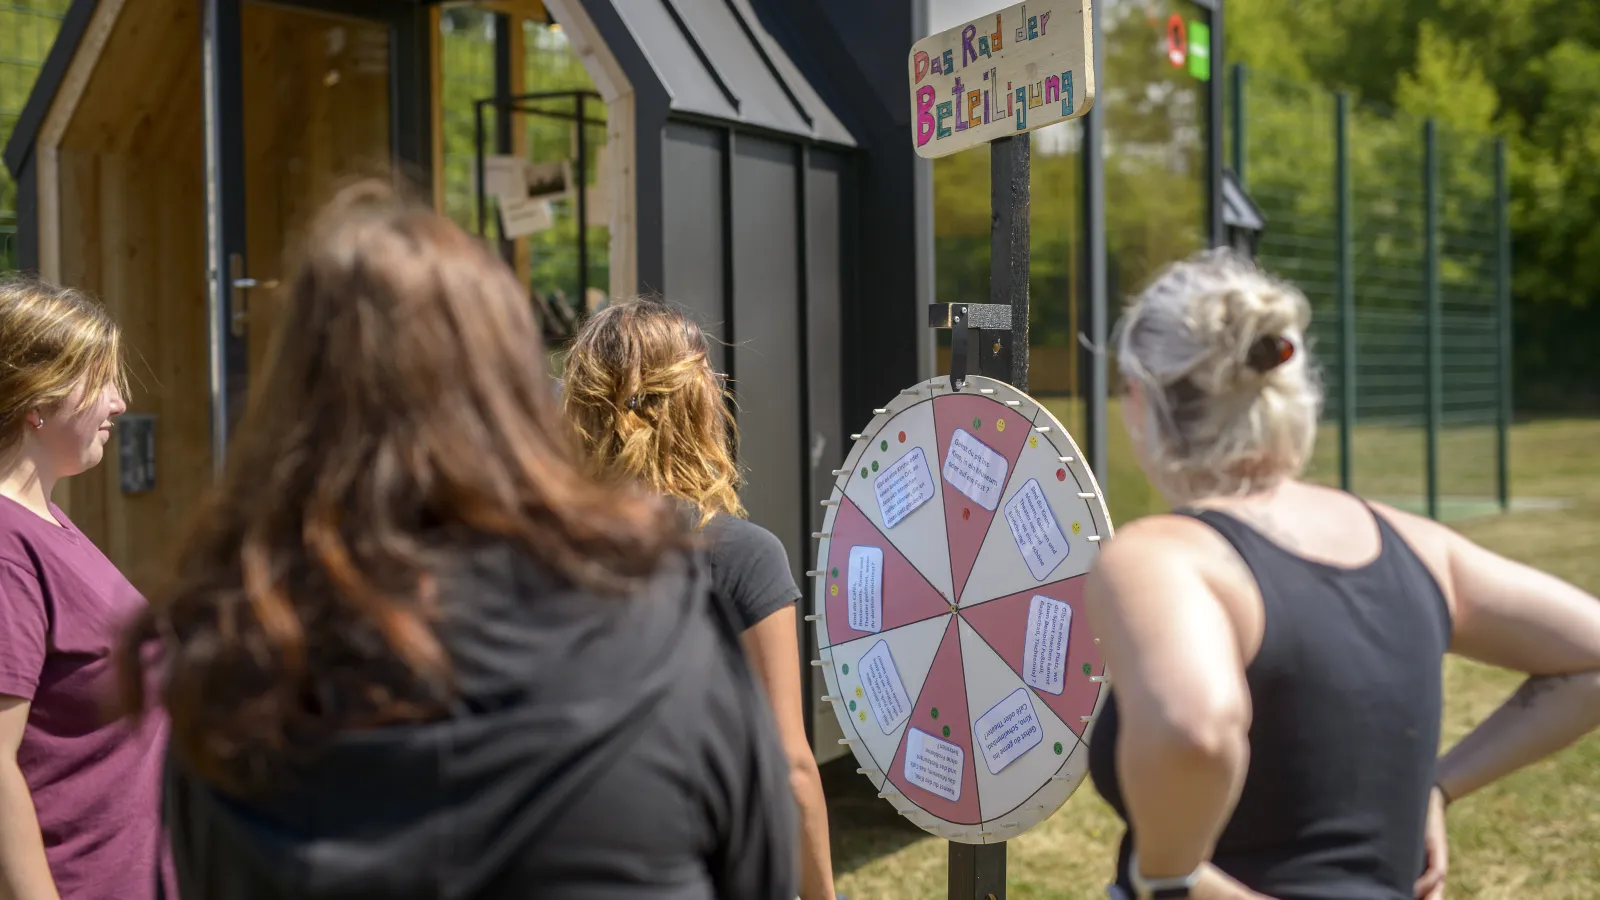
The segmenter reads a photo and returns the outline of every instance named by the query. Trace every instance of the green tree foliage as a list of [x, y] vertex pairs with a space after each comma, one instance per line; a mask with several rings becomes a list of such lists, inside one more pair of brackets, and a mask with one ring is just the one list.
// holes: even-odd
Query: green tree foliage
[[[8, 141], [17, 117], [31, 90], [38, 69], [53, 41], [68, 0], [0, 0], [0, 148]], [[0, 164], [0, 272], [10, 268], [13, 262], [11, 257], [16, 191], [8, 170]]]
[[[1592, 3], [1530, 0], [1228, 0], [1228, 60], [1349, 93], [1365, 107], [1397, 110], [1388, 127], [1410, 130], [1421, 116], [1441, 122], [1441, 180], [1447, 189], [1444, 214], [1447, 245], [1452, 221], [1484, 229], [1493, 223], [1472, 221], [1492, 212], [1486, 155], [1464, 135], [1490, 131], [1506, 136], [1509, 148], [1516, 340], [1515, 363], [1519, 405], [1529, 408], [1594, 404], [1600, 379], [1600, 315], [1593, 306], [1600, 293], [1600, 268], [1583, 264], [1600, 251], [1600, 20]], [[1297, 153], [1263, 152], [1287, 125], [1263, 112], [1251, 118], [1252, 187], [1276, 165], [1292, 165]], [[1372, 162], [1400, 165], [1392, 179], [1392, 194], [1406, 197], [1414, 165], [1381, 151]], [[1444, 280], [1465, 284], [1482, 274], [1481, 258], [1465, 251]], [[1382, 176], [1361, 156], [1372, 149], [1352, 145], [1356, 168], [1382, 184]], [[1474, 243], [1468, 236], [1456, 242], [1465, 249]]]

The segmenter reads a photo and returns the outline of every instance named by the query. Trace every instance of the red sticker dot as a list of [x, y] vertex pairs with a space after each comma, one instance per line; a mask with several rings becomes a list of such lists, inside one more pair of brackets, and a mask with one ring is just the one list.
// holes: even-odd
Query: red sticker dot
[[969, 520], [971, 513], [970, 508], [964, 508], [962, 512], [962, 516], [963, 520]]
[[1056, 475], [1058, 481], [1064, 481], [1066, 477], [1066, 471], [1062, 468], [1058, 468]]
[[903, 444], [906, 440], [906, 434], [903, 430], [898, 433], [898, 441]]

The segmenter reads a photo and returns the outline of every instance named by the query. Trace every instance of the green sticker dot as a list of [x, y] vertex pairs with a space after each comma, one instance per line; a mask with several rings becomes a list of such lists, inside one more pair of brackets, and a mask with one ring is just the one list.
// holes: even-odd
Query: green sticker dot
[[937, 719], [939, 716], [939, 711], [937, 707], [933, 707], [931, 710], [931, 714], [932, 718]]
[[839, 570], [837, 567], [833, 567], [831, 571], [831, 576], [835, 578], [839, 577]]
[[879, 463], [876, 461], [871, 462], [871, 468], [873, 472], [878, 471], [879, 467]]
[[886, 452], [888, 448], [887, 440], [881, 440], [880, 443], [880, 450]]
[[[1083, 663], [1082, 670], [1085, 675], [1092, 675], [1092, 667], [1090, 663]], [[835, 575], [837, 575], [837, 570], [835, 570]]]
[[868, 477], [868, 469], [864, 466], [860, 471], [860, 477], [864, 479]]
[[982, 428], [982, 422], [981, 418], [974, 417], [973, 422], [973, 428], [976, 430]]
[[1061, 742], [1055, 742], [1053, 748], [1055, 754], [1060, 756], [1063, 752], [1063, 746]]
[[843, 664], [841, 668], [842, 674], [848, 675], [850, 670], [849, 664]]
[[948, 738], [951, 734], [951, 730], [949, 726], [944, 726], [942, 729], [942, 733], [944, 737]]
[[[857, 703], [854, 699], [849, 702], [849, 708], [852, 712], [856, 711], [857, 707]], [[1059, 754], [1059, 744], [1057, 744], [1058, 752]]]

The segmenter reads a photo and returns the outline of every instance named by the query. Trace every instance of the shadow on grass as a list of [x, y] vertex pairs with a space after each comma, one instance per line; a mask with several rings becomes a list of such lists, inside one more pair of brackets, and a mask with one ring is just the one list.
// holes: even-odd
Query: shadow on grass
[[822, 765], [821, 773], [829, 810], [830, 834], [835, 872], [840, 875], [850, 873], [929, 836], [898, 813], [892, 804], [877, 797], [877, 792], [868, 777], [855, 773], [858, 763], [852, 754]]

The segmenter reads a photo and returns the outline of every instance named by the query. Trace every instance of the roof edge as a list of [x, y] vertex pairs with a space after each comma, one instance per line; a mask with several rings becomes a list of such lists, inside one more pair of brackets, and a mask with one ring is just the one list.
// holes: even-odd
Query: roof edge
[[14, 178], [19, 177], [32, 154], [38, 133], [68, 71], [100, 0], [73, 0], [62, 19], [61, 26], [4, 148], [3, 159]]

